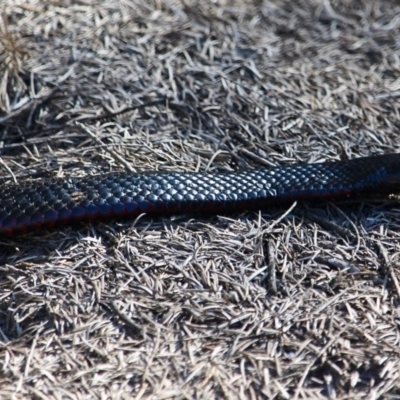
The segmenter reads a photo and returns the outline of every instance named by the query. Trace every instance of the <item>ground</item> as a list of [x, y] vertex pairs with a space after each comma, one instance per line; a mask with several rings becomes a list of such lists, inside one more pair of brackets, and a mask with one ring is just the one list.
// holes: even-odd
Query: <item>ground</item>
[[[62, 228], [0, 240], [0, 398], [49, 399], [129, 398], [144, 399], [323, 399], [400, 399], [400, 326], [399, 207], [395, 199], [351, 203], [300, 204], [225, 215], [192, 214], [160, 218], [147, 217]], [[337, 160], [400, 151], [400, 3], [394, 0], [206, 1], [178, 0], [3, 0], [0, 5], [0, 100], [1, 172], [3, 186], [12, 180], [37, 179], [121, 170], [214, 171]]]

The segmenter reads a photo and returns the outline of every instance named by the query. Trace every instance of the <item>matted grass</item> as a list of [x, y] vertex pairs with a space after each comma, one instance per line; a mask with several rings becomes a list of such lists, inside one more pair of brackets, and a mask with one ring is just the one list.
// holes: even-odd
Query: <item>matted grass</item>
[[[84, 398], [189, 399], [328, 398], [347, 399], [400, 398], [399, 299], [400, 212], [396, 200], [350, 204], [301, 205], [222, 216], [192, 215], [102, 223], [55, 230], [12, 239], [1, 238], [0, 269], [0, 398]], [[400, 3], [394, 0], [334, 1], [225, 1], [119, 0], [98, 1], [2, 0], [0, 7], [0, 107], [1, 173], [5, 180], [73, 175], [114, 170], [204, 171], [310, 162], [400, 151]], [[119, 115], [113, 114], [142, 104]]]

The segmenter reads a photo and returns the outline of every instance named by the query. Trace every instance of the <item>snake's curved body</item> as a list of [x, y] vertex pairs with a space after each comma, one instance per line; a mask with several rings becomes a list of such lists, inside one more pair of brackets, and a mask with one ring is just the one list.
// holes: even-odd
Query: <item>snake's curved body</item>
[[0, 234], [17, 234], [58, 225], [68, 225], [81, 221], [99, 220], [114, 217], [128, 216], [133, 217], [143, 214], [154, 215], [163, 215], [194, 211], [220, 212], [261, 208], [301, 200], [341, 199], [351, 197], [361, 197], [368, 194], [386, 194], [400, 192], [400, 153], [342, 161], [217, 173], [146, 173], [135, 174], [122, 172], [76, 178], [53, 179], [42, 181], [29, 181], [4, 187], [0, 196]]

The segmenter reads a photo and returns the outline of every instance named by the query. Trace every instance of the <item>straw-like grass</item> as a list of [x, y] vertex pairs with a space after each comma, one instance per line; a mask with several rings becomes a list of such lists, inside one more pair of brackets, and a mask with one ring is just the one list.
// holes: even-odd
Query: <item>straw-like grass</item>
[[[391, 399], [400, 398], [399, 328], [400, 314], [400, 215], [397, 201], [376, 203], [297, 205], [291, 210], [279, 208], [221, 216], [193, 215], [103, 223], [54, 230], [11, 239], [1, 238], [0, 269], [0, 397], [49, 399], [129, 398], [144, 399], [239, 399], [284, 398]], [[301, 0], [251, 1], [132, 0], [76, 1], [34, 0], [3, 0], [0, 5], [0, 118], [1, 164], [3, 180], [73, 175], [122, 169], [178, 171], [217, 170], [318, 161], [400, 151], [400, 6], [398, 1]]]

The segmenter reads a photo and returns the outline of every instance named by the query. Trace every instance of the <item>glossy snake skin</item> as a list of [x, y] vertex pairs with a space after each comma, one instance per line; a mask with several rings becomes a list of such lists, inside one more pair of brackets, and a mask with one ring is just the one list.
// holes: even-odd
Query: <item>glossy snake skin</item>
[[43, 181], [28, 181], [5, 186], [0, 198], [0, 234], [6, 235], [19, 234], [29, 231], [76, 223], [82, 221], [94, 221], [116, 217], [134, 217], [142, 214], [153, 215], [166, 215], [189, 212], [223, 213], [227, 211], [234, 211], [254, 209], [264, 209], [268, 206], [286, 204], [296, 200], [310, 201], [327, 199], [331, 200], [352, 197], [360, 198], [368, 194], [386, 194], [400, 192], [400, 153], [380, 156], [360, 158], [347, 161], [332, 162], [217, 173], [143, 173], [135, 174], [123, 172], [77, 178], [52, 179]]

